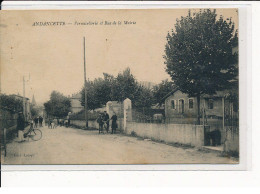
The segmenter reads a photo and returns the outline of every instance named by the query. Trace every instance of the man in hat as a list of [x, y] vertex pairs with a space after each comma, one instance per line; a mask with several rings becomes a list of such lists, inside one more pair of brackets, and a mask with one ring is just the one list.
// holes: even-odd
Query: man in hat
[[19, 112], [17, 120], [17, 126], [18, 136], [19, 142], [21, 142], [25, 141], [24, 138], [23, 134], [24, 136], [25, 121], [24, 117], [22, 112]]

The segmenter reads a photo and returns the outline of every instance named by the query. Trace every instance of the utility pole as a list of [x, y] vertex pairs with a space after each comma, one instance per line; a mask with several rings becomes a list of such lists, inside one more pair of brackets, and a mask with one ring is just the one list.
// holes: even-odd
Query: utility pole
[[27, 116], [26, 113], [26, 109], [25, 96], [25, 78], [23, 75], [23, 113], [25, 120], [27, 119], [26, 116]]
[[[26, 82], [29, 82], [30, 80], [30, 75], [29, 73], [29, 77], [26, 81], [25, 78], [25, 76], [23, 76], [23, 114], [26, 121], [28, 121], [28, 113], [30, 113], [30, 111], [31, 110], [27, 109], [28, 108], [28, 104], [27, 103], [26, 101], [27, 101], [26, 98], [25, 89], [26, 91], [25, 86]], [[27, 104], [27, 105], [26, 107], [26, 103]]]
[[84, 53], [84, 84], [85, 98], [85, 116], [86, 126], [88, 129], [88, 121], [87, 106], [87, 94], [86, 83], [87, 85], [86, 78], [86, 64], [85, 49], [85, 36], [83, 39]]

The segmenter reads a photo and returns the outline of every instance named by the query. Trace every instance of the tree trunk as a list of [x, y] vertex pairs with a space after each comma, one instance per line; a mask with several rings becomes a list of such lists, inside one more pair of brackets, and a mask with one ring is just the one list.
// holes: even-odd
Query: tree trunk
[[197, 95], [197, 124], [200, 125], [200, 95], [201, 94]]

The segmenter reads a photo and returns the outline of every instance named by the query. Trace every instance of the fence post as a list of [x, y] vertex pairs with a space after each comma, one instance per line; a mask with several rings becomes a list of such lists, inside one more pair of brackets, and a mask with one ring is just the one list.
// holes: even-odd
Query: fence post
[[127, 98], [127, 100], [126, 98], [123, 102], [124, 112], [124, 131], [126, 131], [127, 127], [127, 121], [132, 121], [132, 107], [131, 100]]

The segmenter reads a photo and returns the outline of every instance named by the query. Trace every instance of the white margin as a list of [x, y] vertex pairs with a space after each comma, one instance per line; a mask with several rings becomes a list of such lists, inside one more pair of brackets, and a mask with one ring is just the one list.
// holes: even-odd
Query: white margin
[[239, 69], [240, 73], [239, 77], [240, 109], [240, 164], [173, 164], [151, 165], [2, 165], [2, 171], [82, 171], [152, 171], [190, 170], [194, 171], [209, 170], [223, 171], [222, 170], [251, 170], [251, 156], [252, 158], [251, 147], [252, 143], [251, 138], [252, 131], [251, 126], [251, 114], [252, 110], [251, 105], [251, 94], [252, 90], [251, 79], [251, 55], [252, 51], [251, 46], [252, 39], [251, 34], [252, 25], [251, 16], [252, 7], [250, 2], [204, 2], [153, 2], [134, 2], [116, 2], [98, 1], [100, 2], [90, 1], [85, 2], [79, 1], [71, 2], [63, 1], [40, 1], [34, 2], [20, 1], [14, 2], [10, 1], [2, 2], [2, 10], [37, 10], [78, 9], [159, 9], [182, 8], [239, 8]]

